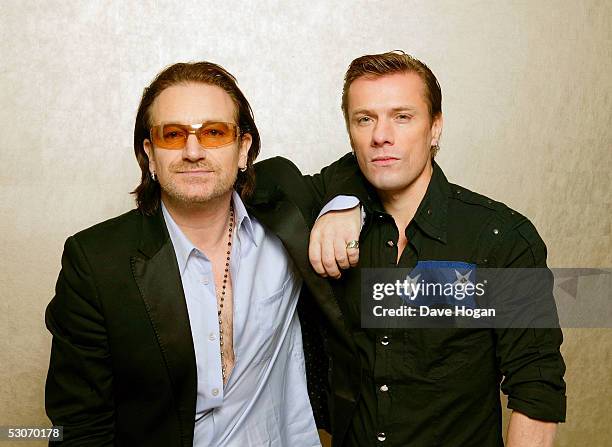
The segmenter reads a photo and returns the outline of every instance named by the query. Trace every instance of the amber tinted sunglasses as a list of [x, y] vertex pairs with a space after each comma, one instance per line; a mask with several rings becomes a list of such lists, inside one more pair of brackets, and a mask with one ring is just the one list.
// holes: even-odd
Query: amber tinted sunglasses
[[151, 140], [155, 146], [166, 149], [179, 150], [183, 150], [190, 134], [194, 134], [201, 146], [208, 149], [221, 147], [234, 142], [239, 134], [239, 129], [237, 125], [233, 123], [221, 122], [203, 122], [205, 123], [191, 124], [187, 125], [174, 123], [164, 123], [154, 126], [150, 130], [150, 134]]

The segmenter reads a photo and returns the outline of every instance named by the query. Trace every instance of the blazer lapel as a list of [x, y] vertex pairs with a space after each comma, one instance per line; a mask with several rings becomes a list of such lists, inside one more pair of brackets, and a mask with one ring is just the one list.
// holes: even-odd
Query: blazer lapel
[[132, 271], [156, 335], [163, 358], [167, 368], [176, 402], [181, 429], [181, 436], [184, 445], [192, 445], [197, 389], [197, 372], [193, 342], [185, 298], [175, 253], [160, 210], [155, 216], [143, 217], [142, 237], [139, 250], [141, 255], [132, 257]]

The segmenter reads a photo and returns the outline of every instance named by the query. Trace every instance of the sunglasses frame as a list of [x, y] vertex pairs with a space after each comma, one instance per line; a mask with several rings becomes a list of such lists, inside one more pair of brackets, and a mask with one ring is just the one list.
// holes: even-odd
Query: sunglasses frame
[[[170, 122], [163, 122], [157, 125], [153, 126], [149, 129], [149, 137], [151, 142], [155, 145], [153, 135], [157, 130], [159, 139], [163, 141], [163, 137], [159, 134], [166, 125], [175, 125], [188, 133], [187, 138], [192, 134], [195, 135], [200, 146], [206, 149], [215, 149], [222, 148], [234, 142], [241, 137], [241, 131], [239, 126], [235, 123], [219, 121], [205, 121], [201, 123], [189, 124], [184, 124], [168, 121]], [[227, 125], [231, 128], [235, 128], [235, 138], [231, 141], [220, 146], [203, 146], [198, 137], [198, 131], [209, 124], [223, 124]], [[163, 149], [172, 150], [184, 150], [188, 139], [185, 139], [185, 144], [180, 148], [169, 148], [158, 145], [157, 146]]]

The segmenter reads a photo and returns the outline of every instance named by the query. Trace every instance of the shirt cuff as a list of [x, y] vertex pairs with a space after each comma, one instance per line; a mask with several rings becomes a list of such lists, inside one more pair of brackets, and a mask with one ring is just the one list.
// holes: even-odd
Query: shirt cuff
[[[323, 215], [331, 211], [338, 211], [351, 209], [361, 204], [358, 198], [354, 196], [338, 195], [328, 202], [321, 210], [318, 216], [317, 215], [317, 220]], [[365, 222], [365, 212], [363, 206], [360, 206], [361, 224], [362, 229]]]
[[522, 387], [521, 394], [529, 397], [509, 396], [507, 406], [510, 409], [520, 412], [533, 419], [552, 422], [565, 422], [566, 410], [566, 396], [558, 391], [544, 390], [537, 385], [526, 386]]

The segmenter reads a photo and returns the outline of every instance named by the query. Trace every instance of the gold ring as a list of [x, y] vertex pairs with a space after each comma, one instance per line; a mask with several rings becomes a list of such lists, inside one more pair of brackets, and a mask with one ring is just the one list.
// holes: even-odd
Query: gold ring
[[355, 249], [359, 248], [359, 241], [357, 240], [351, 240], [353, 241], [349, 241], [346, 245], [347, 250], [348, 249], [355, 248]]

